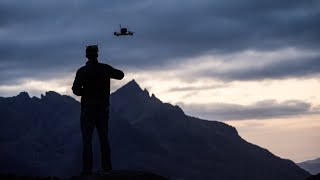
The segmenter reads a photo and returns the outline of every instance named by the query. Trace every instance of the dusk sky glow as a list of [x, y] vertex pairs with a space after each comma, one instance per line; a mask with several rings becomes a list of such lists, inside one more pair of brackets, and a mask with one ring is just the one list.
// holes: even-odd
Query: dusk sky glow
[[[267, 149], [278, 156], [299, 162], [320, 157], [320, 35], [320, 1], [314, 0], [303, 1], [299, 0], [268, 1], [248, 0], [239, 1], [235, 0], [190, 0], [180, 1], [176, 0], [104, 1], [75, 0], [71, 1], [59, 0], [52, 1], [46, 0], [21, 1], [15, 0], [0, 0], [0, 97], [16, 96], [20, 91], [27, 91], [32, 96], [37, 96], [51, 90], [74, 97], [71, 88], [76, 70], [86, 62], [84, 54], [86, 45], [99, 44], [99, 61], [123, 70], [126, 76], [122, 81], [112, 80], [112, 92], [134, 78], [144, 90], [145, 88], [163, 101], [178, 105], [189, 115], [205, 119], [223, 121], [235, 127], [244, 139]], [[130, 29], [136, 33], [131, 37], [113, 37], [113, 31], [119, 30], [119, 24], [128, 25]]]

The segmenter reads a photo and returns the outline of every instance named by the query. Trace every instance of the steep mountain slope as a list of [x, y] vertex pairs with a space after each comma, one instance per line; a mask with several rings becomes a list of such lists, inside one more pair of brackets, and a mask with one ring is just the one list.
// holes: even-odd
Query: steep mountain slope
[[[112, 94], [110, 101], [110, 118], [109, 122], [110, 140], [112, 151], [112, 159], [115, 169], [125, 169], [151, 171], [172, 179], [217, 179], [221, 180], [242, 179], [276, 180], [281, 179], [301, 180], [310, 174], [301, 169], [291, 161], [282, 159], [273, 155], [267, 150], [247, 142], [240, 137], [235, 128], [221, 122], [203, 120], [185, 115], [179, 107], [162, 102], [153, 95], [149, 96], [148, 90], [142, 90], [137, 83], [133, 80]], [[0, 98], [0, 117], [2, 125], [0, 129], [0, 172], [9, 172], [33, 175], [48, 175], [69, 176], [79, 172], [81, 168], [81, 136], [79, 128], [80, 103], [67, 96], [62, 96], [54, 92], [48, 92], [40, 98], [30, 98], [27, 93], [20, 93], [17, 97]], [[95, 135], [94, 145], [96, 154], [100, 153]], [[95, 154], [95, 166], [99, 167], [99, 156]]]

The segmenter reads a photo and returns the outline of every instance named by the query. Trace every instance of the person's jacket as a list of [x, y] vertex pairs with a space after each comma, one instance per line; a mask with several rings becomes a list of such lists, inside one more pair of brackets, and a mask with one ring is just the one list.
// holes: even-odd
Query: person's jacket
[[81, 99], [81, 105], [98, 105], [109, 106], [110, 88], [110, 78], [121, 80], [124, 77], [124, 73], [120, 70], [116, 69], [109, 65], [90, 60], [86, 64], [86, 65], [82, 67], [77, 71], [75, 79], [72, 88], [74, 94], [78, 96], [82, 96]]

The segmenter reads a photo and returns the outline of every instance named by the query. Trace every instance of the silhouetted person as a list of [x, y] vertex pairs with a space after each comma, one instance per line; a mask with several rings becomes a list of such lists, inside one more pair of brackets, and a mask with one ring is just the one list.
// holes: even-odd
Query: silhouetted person
[[81, 129], [83, 140], [83, 170], [82, 174], [91, 174], [93, 165], [92, 144], [92, 136], [95, 126], [97, 129], [100, 143], [101, 153], [101, 166], [103, 170], [108, 171], [112, 170], [112, 166], [110, 157], [111, 153], [108, 137], [109, 102], [110, 92], [110, 78], [121, 80], [124, 76], [123, 72], [110, 66], [111, 65], [103, 64], [98, 62], [98, 45], [93, 45], [91, 46], [87, 46], [86, 51], [86, 56], [88, 59], [85, 66], [81, 67], [77, 72], [72, 88], [74, 95], [81, 96], [81, 118], [80, 116]]

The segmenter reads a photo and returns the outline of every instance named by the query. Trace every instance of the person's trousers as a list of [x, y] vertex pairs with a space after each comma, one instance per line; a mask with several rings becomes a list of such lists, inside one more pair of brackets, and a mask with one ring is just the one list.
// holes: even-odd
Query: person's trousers
[[109, 108], [91, 108], [81, 107], [81, 115], [80, 119], [82, 136], [83, 140], [83, 171], [92, 171], [93, 164], [92, 141], [92, 137], [95, 126], [97, 128], [97, 132], [99, 137], [101, 153], [101, 165], [102, 169], [107, 171], [112, 170], [111, 157], [111, 153], [108, 136], [108, 130]]

